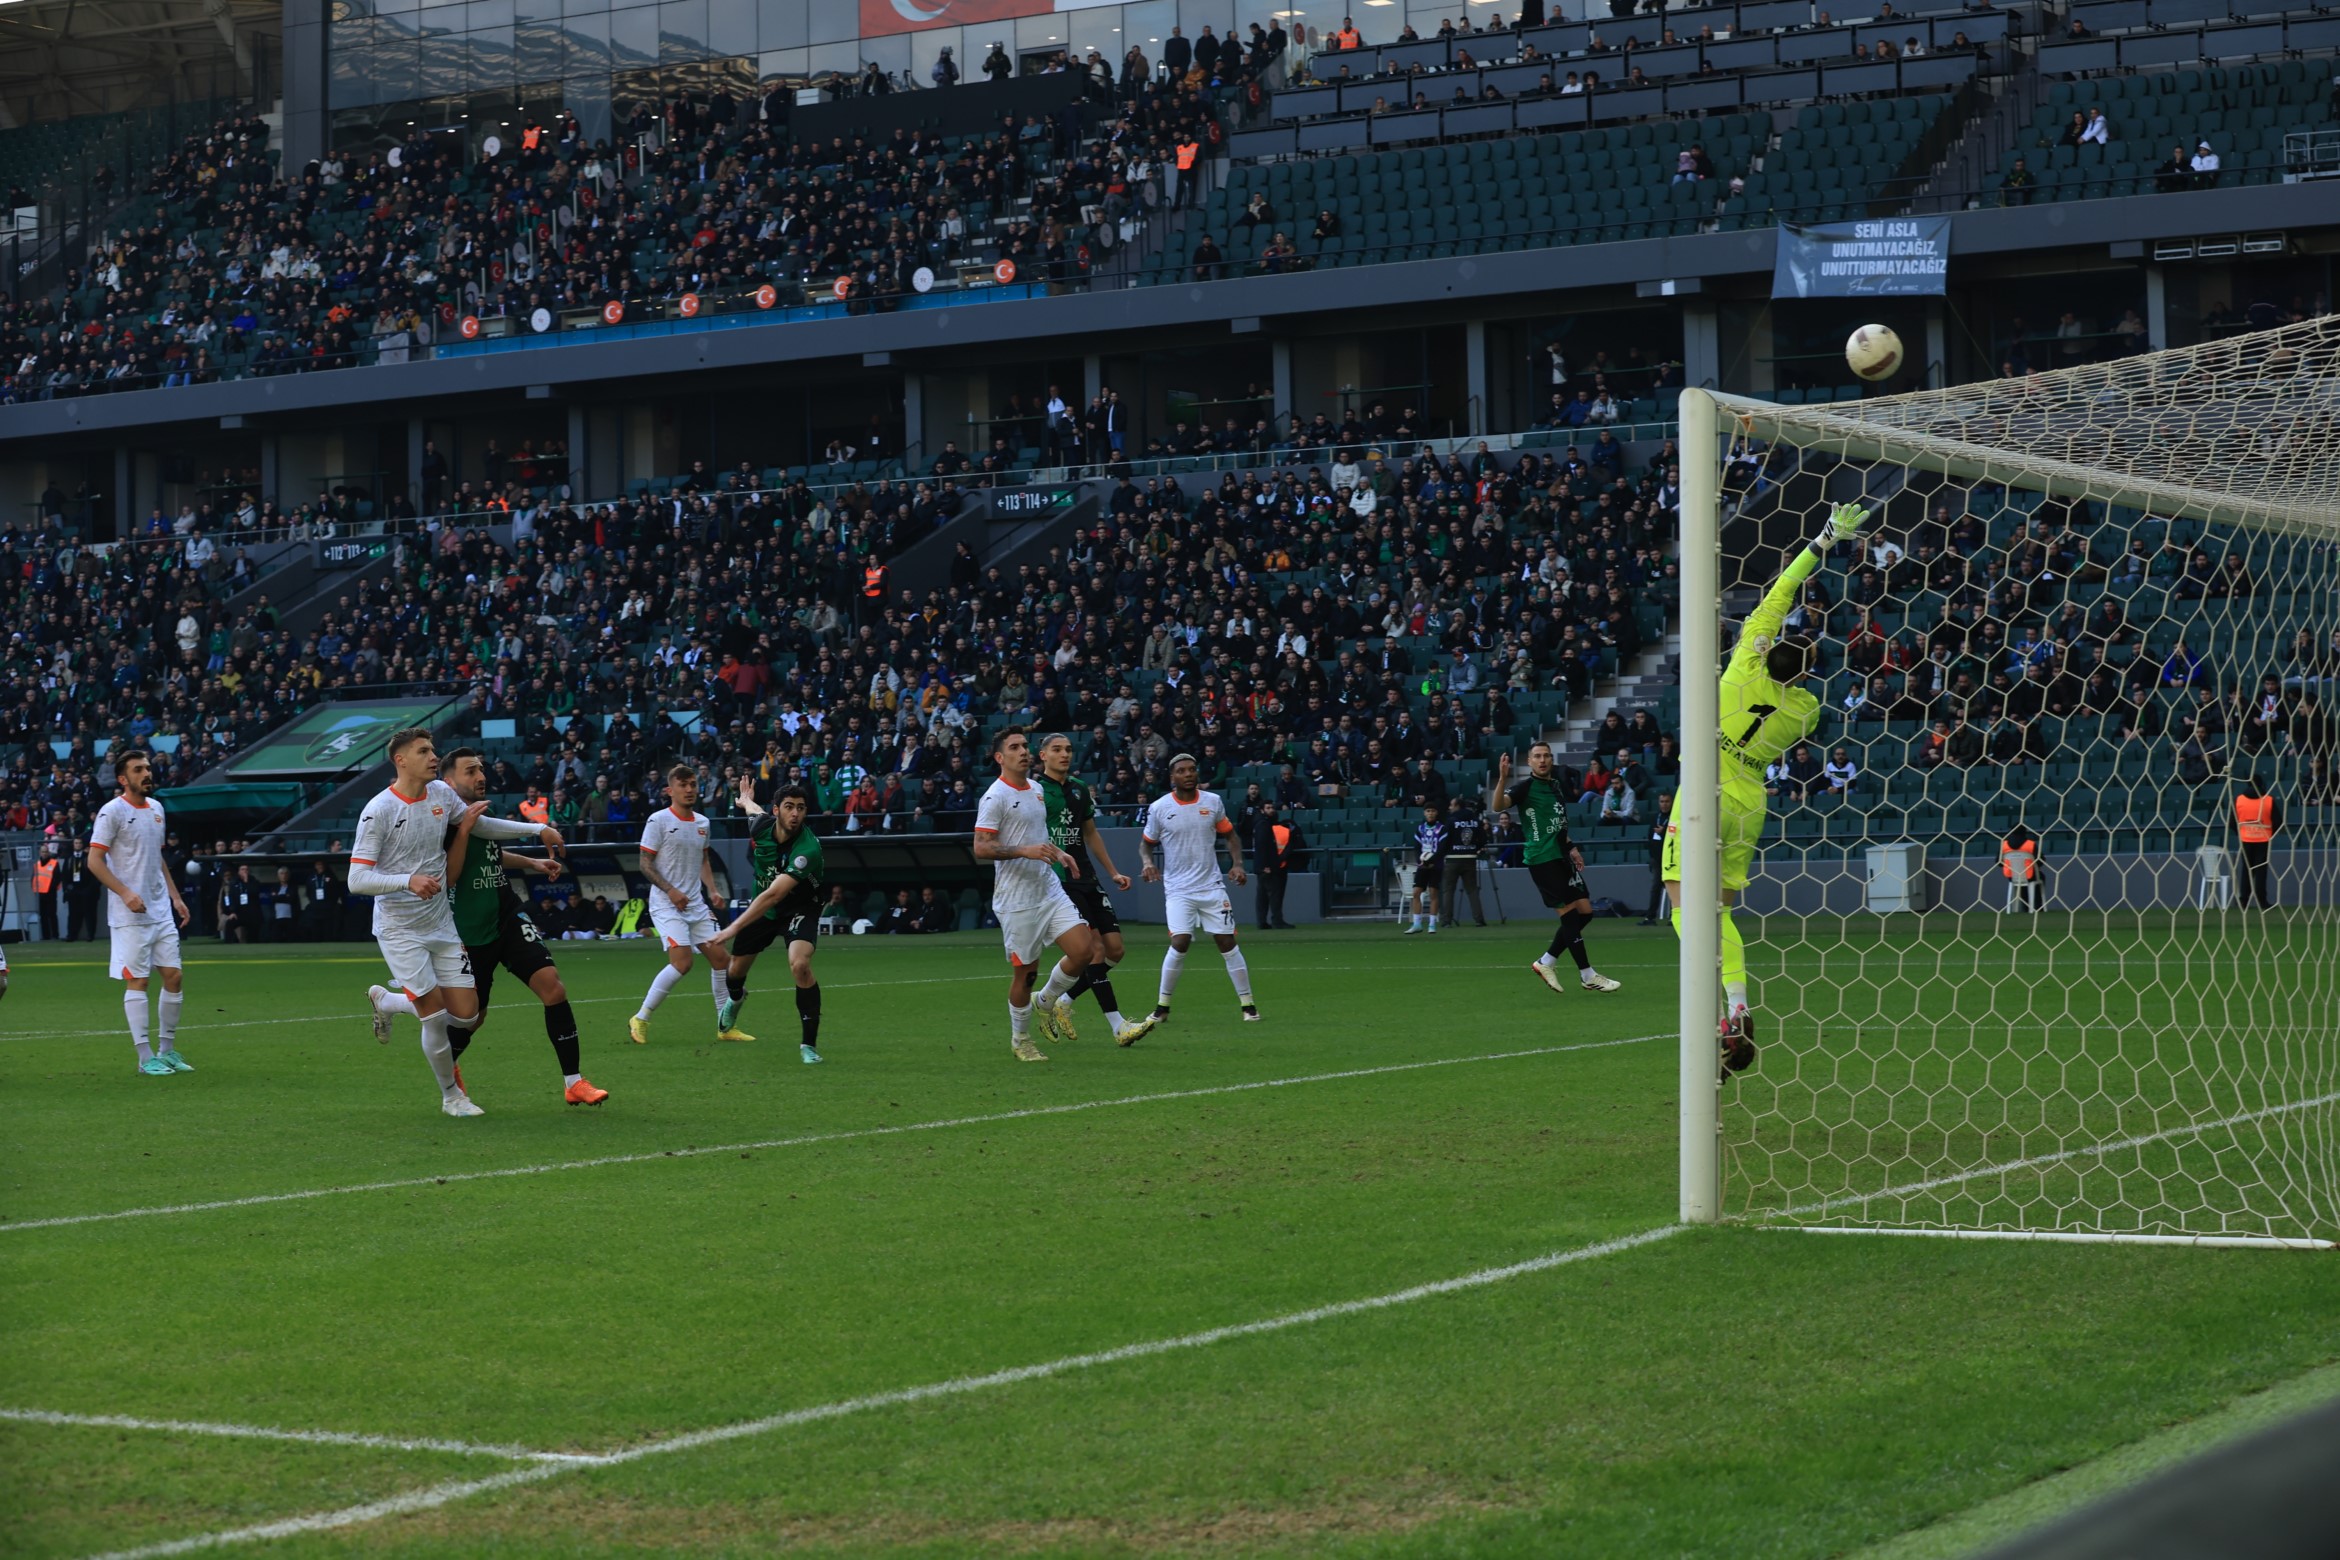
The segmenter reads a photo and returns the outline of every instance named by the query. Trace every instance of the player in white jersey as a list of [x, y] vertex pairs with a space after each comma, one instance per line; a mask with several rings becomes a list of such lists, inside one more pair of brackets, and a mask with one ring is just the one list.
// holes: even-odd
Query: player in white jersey
[[[124, 985], [124, 1009], [143, 1075], [162, 1076], [194, 1070], [175, 1047], [175, 1032], [183, 998], [179, 931], [190, 915], [164, 859], [166, 829], [162, 804], [151, 796], [152, 767], [147, 753], [131, 749], [114, 758], [120, 794], [99, 809], [87, 858], [90, 874], [109, 892], [110, 970]], [[158, 973], [162, 984], [151, 1043], [148, 1032], [150, 979]]]
[[[362, 811], [353, 840], [348, 882], [350, 893], [374, 897], [373, 931], [393, 979], [411, 1002], [421, 1027], [421, 1048], [442, 1090], [442, 1110], [450, 1116], [469, 1117], [485, 1113], [470, 1100], [455, 1069], [448, 1031], [449, 1020], [470, 1021], [479, 1013], [472, 969], [446, 894], [447, 848], [451, 829], [469, 817], [475, 837], [500, 841], [545, 839], [549, 832], [544, 825], [485, 817], [486, 803], [468, 804], [438, 776], [439, 761], [430, 731], [415, 727], [393, 733], [386, 749], [394, 771], [393, 786], [377, 795]], [[387, 991], [372, 987], [376, 1038], [388, 1040]]]
[[[1179, 753], [1170, 760], [1171, 791], [1150, 805], [1141, 835], [1140, 856], [1144, 879], [1163, 884], [1170, 945], [1163, 963], [1155, 1020], [1165, 1022], [1187, 951], [1197, 928], [1211, 935], [1223, 958], [1246, 1022], [1259, 1020], [1226, 889], [1228, 881], [1239, 887], [1246, 882], [1240, 838], [1219, 795], [1199, 788], [1199, 766], [1191, 756]], [[1231, 866], [1223, 880], [1218, 862], [1218, 847], [1225, 842]], [[1158, 866], [1152, 853], [1158, 846], [1163, 854]]]
[[1030, 1037], [1034, 1011], [1033, 985], [1044, 951], [1053, 945], [1063, 952], [1038, 994], [1037, 1005], [1043, 1031], [1059, 1039], [1073, 1039], [1058, 1010], [1058, 999], [1068, 993], [1098, 956], [1097, 938], [1053, 870], [1061, 865], [1077, 875], [1082, 864], [1051, 841], [1046, 799], [1030, 778], [1037, 759], [1024, 728], [1010, 725], [994, 735], [992, 753], [999, 776], [978, 801], [973, 848], [976, 860], [995, 864], [995, 888], [991, 906], [1000, 924], [1011, 971], [1009, 1002], [1012, 1053], [1022, 1061], [1047, 1061]]
[[[640, 842], [642, 872], [653, 884], [647, 907], [669, 962], [657, 974], [628, 1026], [633, 1043], [647, 1043], [650, 1016], [692, 967], [694, 949], [706, 956], [710, 967], [713, 999], [719, 1021], [728, 1002], [729, 954], [718, 936], [720, 924], [711, 907], [717, 894], [709, 851], [710, 823], [696, 811], [700, 786], [695, 768], [677, 764], [668, 773], [666, 791], [670, 805], [647, 820]], [[718, 1023], [718, 1040], [750, 1042], [754, 1036]]]

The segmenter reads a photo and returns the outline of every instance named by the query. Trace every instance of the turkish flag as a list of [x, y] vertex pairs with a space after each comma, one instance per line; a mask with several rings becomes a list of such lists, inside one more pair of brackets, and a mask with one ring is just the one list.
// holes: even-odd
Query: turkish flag
[[[884, 36], [966, 24], [979, 24], [1048, 14], [1057, 8], [1051, 0], [860, 0], [861, 32], [863, 36]], [[959, 63], [963, 77], [973, 69], [967, 61]]]

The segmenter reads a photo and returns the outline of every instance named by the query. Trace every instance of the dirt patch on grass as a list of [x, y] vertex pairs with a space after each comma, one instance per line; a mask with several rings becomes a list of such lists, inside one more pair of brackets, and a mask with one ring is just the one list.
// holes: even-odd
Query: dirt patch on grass
[[764, 1502], [685, 1506], [609, 1496], [576, 1488], [519, 1492], [489, 1505], [469, 1503], [363, 1530], [367, 1538], [384, 1547], [428, 1546], [435, 1537], [469, 1550], [492, 1549], [514, 1553], [620, 1551], [662, 1552], [875, 1553], [897, 1550], [992, 1556], [1044, 1553], [1168, 1556], [1284, 1548], [1313, 1539], [1401, 1535], [1446, 1518], [1504, 1510], [1498, 1503], [1434, 1493], [1400, 1500], [1363, 1499], [1290, 1508], [1234, 1507], [1212, 1513], [1135, 1519], [1070, 1516], [1060, 1518], [950, 1520], [896, 1511], [810, 1517]]

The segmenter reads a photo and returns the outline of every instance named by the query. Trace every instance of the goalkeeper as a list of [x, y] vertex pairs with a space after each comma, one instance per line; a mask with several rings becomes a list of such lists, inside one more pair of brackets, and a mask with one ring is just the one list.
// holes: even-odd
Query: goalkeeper
[[[1837, 504], [1820, 533], [1794, 555], [1747, 620], [1720, 681], [1721, 792], [1717, 808], [1722, 892], [1719, 913], [1725, 1008], [1718, 1036], [1727, 1073], [1751, 1066], [1755, 1053], [1747, 987], [1745, 947], [1730, 911], [1747, 883], [1766, 818], [1765, 769], [1810, 735], [1820, 721], [1821, 699], [1803, 683], [1817, 673], [1817, 642], [1801, 636], [1781, 637], [1781, 629], [1803, 586], [1836, 544], [1856, 539], [1871, 512], [1857, 504]], [[1669, 822], [1664, 835], [1662, 874], [1678, 936], [1683, 914], [1678, 822]]]

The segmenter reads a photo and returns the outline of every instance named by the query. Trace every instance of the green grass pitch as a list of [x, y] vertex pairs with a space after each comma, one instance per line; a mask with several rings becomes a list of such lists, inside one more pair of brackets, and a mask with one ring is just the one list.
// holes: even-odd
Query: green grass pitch
[[[743, 1020], [757, 1044], [715, 1044], [703, 975], [684, 981], [639, 1049], [623, 1026], [657, 959], [642, 943], [559, 948], [605, 1109], [565, 1109], [534, 1001], [508, 980], [464, 1068], [484, 1119], [442, 1117], [408, 1020], [386, 1050], [371, 1043], [361, 992], [380, 972], [369, 948], [190, 949], [184, 1077], [137, 1077], [99, 949], [18, 950], [0, 1018], [0, 1410], [328, 1433], [287, 1440], [0, 1417], [0, 1554], [55, 1557], [117, 1552], [364, 1507], [369, 1520], [296, 1531], [265, 1546], [283, 1554], [1814, 1556], [1852, 1553], [1951, 1517], [2340, 1357], [2340, 1296], [2328, 1255], [1828, 1238], [1726, 1227], [1621, 1243], [1670, 1228], [1675, 1184], [1674, 942], [1610, 922], [1592, 935], [1614, 997], [1553, 996], [1522, 969], [1544, 938], [1541, 922], [1404, 939], [1387, 926], [1248, 937], [1264, 1024], [1245, 1025], [1208, 949], [1190, 956], [1172, 1025], [1121, 1051], [1085, 1002], [1082, 1037], [1041, 1068], [1008, 1057], [1003, 969], [991, 936], [824, 943], [826, 1068], [799, 1065], [783, 966], [768, 958]], [[1119, 987], [1131, 1010], [1150, 1004], [1161, 933], [1138, 927]], [[1591, 1249], [1578, 1259], [1497, 1277], [1488, 1270]], [[761, 1426], [667, 1450], [676, 1436]]]

